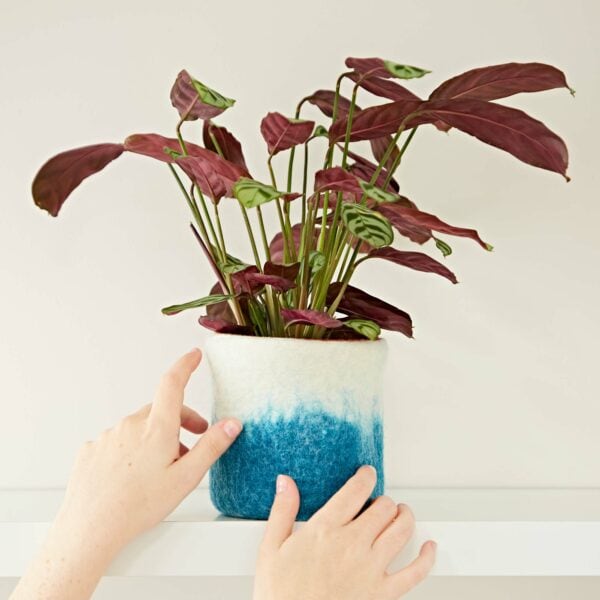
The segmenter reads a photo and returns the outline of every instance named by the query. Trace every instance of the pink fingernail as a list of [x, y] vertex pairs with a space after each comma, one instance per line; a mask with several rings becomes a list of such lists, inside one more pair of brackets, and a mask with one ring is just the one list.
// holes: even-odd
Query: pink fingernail
[[233, 420], [229, 420], [224, 423], [223, 428], [225, 432], [230, 438], [234, 438], [238, 436], [242, 429], [242, 426], [240, 422]]
[[279, 475], [277, 476], [276, 485], [276, 494], [280, 494], [286, 491], [287, 487], [288, 484], [287, 479], [284, 475]]

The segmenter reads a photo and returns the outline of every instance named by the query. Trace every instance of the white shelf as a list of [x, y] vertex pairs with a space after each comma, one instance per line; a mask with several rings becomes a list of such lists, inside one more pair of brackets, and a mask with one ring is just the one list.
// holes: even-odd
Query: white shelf
[[[569, 490], [565, 489], [542, 490], [504, 489], [408, 489], [387, 491], [395, 500], [409, 503], [418, 519], [415, 539], [396, 565], [401, 566], [424, 539], [433, 538], [439, 543], [438, 558], [433, 575], [457, 576], [600, 576], [600, 489]], [[168, 519], [130, 545], [115, 561], [108, 574], [114, 576], [249, 576], [253, 574], [256, 549], [264, 528], [264, 522], [229, 519], [220, 516], [211, 505], [206, 490], [200, 489], [190, 495]], [[43, 539], [62, 498], [63, 490], [0, 490], [0, 577], [19, 577]]]

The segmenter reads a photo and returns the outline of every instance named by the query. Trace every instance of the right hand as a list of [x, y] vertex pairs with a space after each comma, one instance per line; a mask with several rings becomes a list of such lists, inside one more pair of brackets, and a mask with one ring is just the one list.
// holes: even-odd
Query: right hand
[[423, 544], [417, 558], [405, 568], [389, 575], [387, 569], [392, 561], [408, 542], [414, 530], [414, 518], [408, 506], [396, 503], [387, 496], [378, 497], [359, 517], [355, 518], [371, 495], [376, 483], [376, 473], [373, 467], [366, 466], [361, 468], [312, 518], [293, 533], [294, 521], [299, 509], [299, 492], [293, 479], [284, 475], [278, 477], [276, 495], [259, 553], [253, 600], [397, 600], [425, 578], [434, 564], [436, 545], [432, 540]]

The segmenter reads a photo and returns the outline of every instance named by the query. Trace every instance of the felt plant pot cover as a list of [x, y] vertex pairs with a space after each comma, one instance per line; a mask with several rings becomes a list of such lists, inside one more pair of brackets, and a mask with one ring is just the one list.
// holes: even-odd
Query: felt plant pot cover
[[296, 480], [302, 497], [298, 519], [306, 520], [330, 498], [362, 464], [371, 464], [378, 470], [378, 481], [374, 496], [383, 494], [383, 447], [381, 397], [382, 375], [387, 352], [386, 341], [328, 341], [282, 338], [270, 338], [218, 334], [209, 339], [206, 352], [213, 378], [214, 419], [236, 416], [245, 424], [241, 435], [211, 470], [210, 485], [211, 498], [217, 509], [225, 515], [253, 519], [267, 519], [274, 496], [277, 474], [287, 474]]

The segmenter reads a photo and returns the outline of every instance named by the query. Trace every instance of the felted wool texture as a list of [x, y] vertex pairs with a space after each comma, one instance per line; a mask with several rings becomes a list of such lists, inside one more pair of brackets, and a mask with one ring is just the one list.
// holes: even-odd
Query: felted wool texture
[[372, 464], [378, 471], [378, 481], [374, 496], [383, 494], [383, 447], [381, 397], [382, 374], [387, 350], [385, 341], [327, 341], [248, 337], [218, 333], [210, 339], [206, 347], [206, 353], [213, 378], [215, 420], [232, 415], [244, 422], [244, 429], [237, 440], [211, 471], [210, 488], [212, 500], [218, 510], [229, 516], [258, 519], [267, 519], [273, 499], [277, 474], [284, 473], [296, 479], [301, 495], [300, 520], [306, 520], [328, 500], [362, 464]]

